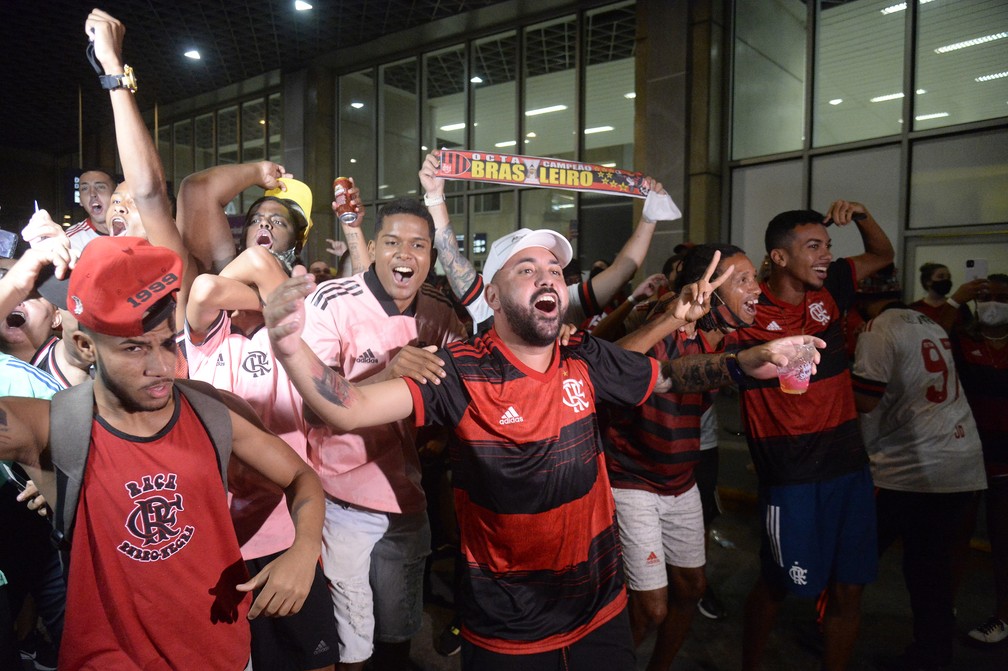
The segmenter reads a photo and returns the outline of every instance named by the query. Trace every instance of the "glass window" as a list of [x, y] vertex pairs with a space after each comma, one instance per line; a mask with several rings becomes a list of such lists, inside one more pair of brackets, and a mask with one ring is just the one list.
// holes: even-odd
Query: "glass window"
[[176, 186], [187, 176], [193, 172], [193, 135], [192, 120], [186, 119], [174, 123], [174, 171]]
[[803, 135], [806, 37], [806, 4], [801, 0], [738, 0], [735, 5], [732, 141], [732, 157], [737, 159], [802, 149], [804, 140]]
[[928, 262], [936, 262], [946, 265], [949, 269], [953, 285], [953, 290], [966, 281], [965, 272], [966, 260], [986, 259], [990, 274], [1008, 274], [1008, 242], [990, 240], [980, 236], [973, 236], [965, 238], [958, 236], [954, 240], [946, 239], [922, 239], [909, 249], [907, 255], [907, 271], [905, 275], [904, 296], [917, 300], [923, 298], [926, 292], [919, 284], [920, 266]]
[[577, 26], [574, 16], [561, 19], [527, 28], [525, 32], [525, 94], [524, 125], [526, 136], [534, 133], [534, 155], [570, 159], [575, 159], [578, 144], [576, 132], [576, 52]]
[[633, 2], [587, 13], [587, 66], [585, 74], [585, 106], [584, 151], [581, 158], [587, 162], [633, 170], [634, 107], [635, 89], [634, 47], [635, 41], [636, 13]]
[[1008, 97], [1008, 4], [1000, 0], [959, 0], [955, 2], [931, 2], [919, 4], [916, 85], [926, 93], [915, 97], [913, 129], [919, 130], [1005, 116]]
[[374, 73], [371, 69], [339, 77], [339, 154], [337, 163], [339, 175], [354, 178], [363, 200], [374, 201], [376, 192], [376, 139], [375, 124], [376, 114]]
[[900, 133], [902, 120], [904, 42], [906, 11], [893, 11], [893, 0], [857, 0], [840, 4], [826, 0], [820, 0], [816, 44], [817, 50], [813, 117], [815, 146], [821, 146], [848, 142]]
[[[470, 84], [474, 108], [473, 147], [483, 151], [517, 154], [535, 154], [536, 137], [526, 137], [522, 143], [517, 136], [516, 100], [517, 90], [517, 35], [513, 32], [476, 41], [473, 46], [470, 73]], [[492, 184], [474, 182], [469, 185], [471, 189], [494, 188]]]
[[[266, 114], [265, 103], [263, 99], [244, 102], [241, 109], [241, 134], [242, 152], [241, 159], [242, 163], [265, 160], [266, 156]], [[263, 191], [261, 187], [256, 186], [246, 189], [242, 194], [241, 212], [245, 210], [254, 201], [262, 196]]]
[[277, 93], [269, 96], [268, 101], [268, 115], [267, 119], [268, 139], [268, 146], [267, 159], [283, 164], [283, 145], [282, 141], [283, 129], [283, 110], [281, 94]]
[[802, 208], [802, 166], [800, 161], [795, 160], [764, 165], [740, 168], [732, 171], [731, 242], [744, 250], [758, 268], [765, 255], [764, 236], [768, 222], [780, 212]]
[[[424, 58], [424, 80], [426, 93], [423, 112], [424, 126], [421, 153], [416, 167], [429, 150], [445, 148], [467, 148], [466, 129], [467, 120], [465, 94], [465, 53], [462, 46], [457, 46], [428, 54]], [[446, 193], [457, 193], [464, 190], [465, 182], [449, 180], [446, 184]]]
[[576, 192], [572, 191], [556, 189], [523, 189], [521, 193], [521, 226], [533, 229], [548, 228], [556, 231], [569, 238], [577, 251], [575, 242], [577, 235]]
[[196, 117], [194, 122], [195, 138], [194, 171], [207, 169], [215, 164], [214, 138], [214, 125], [212, 112]]
[[[892, 176], [899, 174], [900, 149], [897, 145], [817, 157], [812, 162], [811, 208], [825, 213], [833, 201], [841, 199], [863, 203], [895, 246], [899, 241], [900, 222], [899, 215], [899, 190], [894, 187]], [[865, 251], [860, 237], [852, 226], [841, 229], [831, 227], [829, 231], [833, 242], [833, 254], [835, 258], [857, 255]]]
[[485, 198], [492, 194], [482, 194], [471, 196], [469, 200], [470, 215], [469, 219], [470, 243], [466, 254], [477, 270], [481, 271], [490, 245], [493, 241], [507, 233], [516, 230], [515, 194], [513, 190], [497, 194], [499, 198], [495, 204], [500, 207], [496, 211], [476, 212], [475, 207], [483, 207], [486, 203]]
[[415, 58], [383, 66], [380, 70], [381, 113], [380, 117], [381, 131], [378, 195], [380, 200], [409, 195], [416, 195], [418, 187], [417, 171], [420, 165], [416, 159], [419, 142], [417, 122], [418, 98], [417, 62]]
[[964, 136], [958, 136], [916, 142], [912, 147], [909, 227], [916, 228], [1008, 222], [1008, 131], [993, 131]]

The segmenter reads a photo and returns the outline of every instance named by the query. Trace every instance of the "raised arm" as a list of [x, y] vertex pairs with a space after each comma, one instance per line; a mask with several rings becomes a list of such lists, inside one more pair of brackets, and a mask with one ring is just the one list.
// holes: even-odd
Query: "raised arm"
[[199, 272], [220, 272], [236, 255], [235, 245], [224, 208], [240, 193], [250, 187], [259, 186], [265, 189], [284, 188], [278, 178], [288, 176], [281, 165], [268, 161], [216, 166], [187, 176], [180, 185], [178, 199], [178, 228], [187, 247], [195, 259]]
[[305, 322], [304, 300], [315, 287], [312, 275], [297, 274], [282, 284], [268, 297], [264, 315], [274, 353], [283, 366], [308, 407], [322, 420], [341, 431], [351, 431], [357, 428], [385, 424], [409, 417], [413, 410], [413, 400], [406, 383], [400, 378], [362, 386], [355, 386], [324, 364], [301, 337]]
[[[371, 263], [367, 239], [362, 227], [365, 214], [365, 210], [359, 196], [359, 191], [354, 182], [353, 178], [349, 178], [354, 185], [348, 196], [356, 206], [358, 217], [352, 224], [340, 222], [341, 229], [345, 238], [351, 261], [352, 273], [357, 274], [364, 272], [370, 267]], [[332, 201], [332, 211], [336, 214], [338, 205], [336, 201]]]
[[437, 170], [440, 163], [440, 151], [435, 151], [427, 155], [419, 172], [420, 181], [425, 193], [425, 202], [433, 203], [427, 206], [435, 225], [434, 245], [438, 253], [438, 257], [453, 292], [461, 300], [472, 287], [477, 277], [477, 273], [471, 262], [461, 253], [454, 230], [451, 225], [444, 194], [445, 178], [437, 176]]
[[193, 282], [186, 307], [186, 319], [193, 342], [199, 342], [222, 310], [261, 311], [264, 299], [288, 277], [274, 256], [264, 248], [255, 245], [241, 253], [217, 275], [207, 274], [199, 275]]
[[[594, 296], [600, 306], [608, 303], [619, 290], [627, 284], [643, 263], [652, 239], [657, 222], [648, 218], [643, 213], [634, 230], [610, 266], [590, 280]], [[660, 194], [666, 193], [663, 186], [650, 177], [646, 177], [644, 181], [647, 187]]]
[[831, 221], [839, 226], [845, 226], [853, 222], [859, 230], [865, 249], [864, 253], [851, 257], [857, 278], [866, 278], [893, 262], [894, 254], [892, 243], [871, 214], [863, 204], [838, 199], [832, 203], [827, 213], [825, 222]]

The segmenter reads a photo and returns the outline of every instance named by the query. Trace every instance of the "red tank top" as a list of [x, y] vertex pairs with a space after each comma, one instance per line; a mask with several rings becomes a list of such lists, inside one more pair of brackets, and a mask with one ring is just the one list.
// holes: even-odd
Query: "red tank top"
[[65, 628], [59, 662], [59, 669], [100, 669], [104, 671], [189, 669], [239, 671], [249, 660], [248, 596], [233, 587], [248, 579], [232, 526], [213, 444], [187, 401], [176, 392], [176, 411], [165, 428], [150, 438], [125, 435], [97, 417], [92, 424], [90, 448], [76, 518], [69, 576]]

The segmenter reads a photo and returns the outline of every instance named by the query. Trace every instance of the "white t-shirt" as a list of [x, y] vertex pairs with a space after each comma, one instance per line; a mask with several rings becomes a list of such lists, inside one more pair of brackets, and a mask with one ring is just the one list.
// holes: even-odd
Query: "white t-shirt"
[[71, 249], [80, 253], [89, 242], [103, 235], [96, 230], [89, 217], [77, 223], [66, 230], [66, 233], [70, 241]]
[[945, 331], [928, 317], [911, 309], [889, 309], [870, 321], [858, 340], [853, 371], [855, 389], [860, 392], [883, 392], [877, 407], [872, 412], [861, 415], [862, 434], [870, 457], [873, 480], [878, 487], [901, 491], [944, 493], [983, 490], [986, 484], [981, 447], [975, 422], [956, 373], [949, 339]]

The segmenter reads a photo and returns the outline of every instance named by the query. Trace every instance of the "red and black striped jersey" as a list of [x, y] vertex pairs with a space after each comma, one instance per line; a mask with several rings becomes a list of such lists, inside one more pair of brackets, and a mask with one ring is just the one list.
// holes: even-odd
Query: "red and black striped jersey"
[[959, 376], [974, 416], [982, 444], [988, 478], [1008, 477], [1008, 376], [1008, 347], [996, 349], [981, 336], [975, 336], [964, 331], [957, 331], [953, 344]]
[[657, 361], [580, 333], [572, 337], [568, 346], [555, 346], [553, 360], [545, 373], [528, 368], [516, 357], [492, 329], [479, 337], [448, 345], [437, 354], [447, 363], [441, 385], [420, 385], [406, 379], [414, 399], [417, 425], [436, 424], [453, 427], [454, 435], [450, 451], [462, 549], [468, 567], [460, 597], [464, 637], [482, 647], [505, 654], [545, 652], [570, 645], [617, 615], [626, 603], [615, 511], [604, 463], [596, 414], [596, 401], [625, 405], [639, 404], [651, 393], [658, 376]]
[[[695, 482], [694, 469], [700, 458], [701, 417], [713, 400], [712, 392], [678, 393], [654, 393], [638, 408], [613, 411], [610, 424], [605, 433], [606, 463], [612, 486], [617, 488], [640, 489], [664, 495], [678, 495], [688, 490]], [[702, 354], [712, 351], [700, 331], [691, 337], [677, 330], [654, 346], [647, 354], [660, 361], [670, 360], [691, 354]]]
[[741, 407], [751, 454], [762, 485], [785, 485], [823, 480], [859, 470], [868, 462], [859, 427], [845, 347], [841, 317], [854, 298], [856, 282], [853, 266], [847, 258], [831, 262], [823, 288], [806, 292], [804, 301], [795, 306], [775, 298], [767, 283], [762, 283], [754, 324], [729, 336], [744, 348], [782, 337], [802, 334], [818, 336], [827, 343], [807, 392], [798, 396], [781, 392], [777, 378], [765, 380], [746, 379], [740, 387]]

